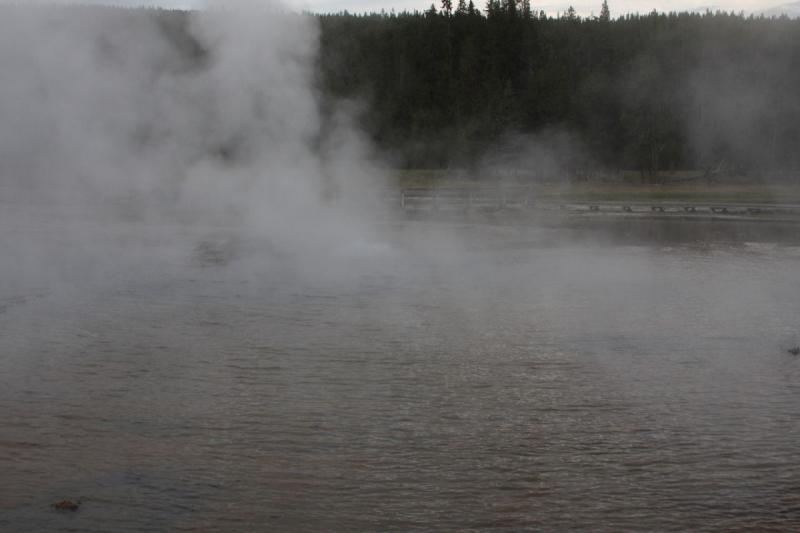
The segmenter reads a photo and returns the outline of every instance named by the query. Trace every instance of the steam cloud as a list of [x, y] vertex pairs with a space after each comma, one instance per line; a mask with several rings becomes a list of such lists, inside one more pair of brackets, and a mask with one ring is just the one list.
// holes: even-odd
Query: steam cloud
[[[121, 220], [177, 226], [226, 228], [237, 234], [260, 239], [280, 256], [319, 260], [338, 251], [343, 240], [365, 242], [372, 238], [363, 220], [365, 197], [374, 198], [379, 171], [369, 163], [367, 147], [343, 113], [321, 113], [313, 79], [317, 48], [317, 28], [313, 17], [290, 13], [277, 4], [234, 3], [188, 14], [99, 8], [40, 6], [0, 6], [0, 65], [4, 81], [0, 89], [0, 223], [41, 222], [42, 214], [70, 213], [58, 219], [59, 241], [86, 254], [97, 250], [97, 225], [75, 224], [75, 212], [107, 230]], [[52, 260], [50, 243], [33, 243], [29, 233], [14, 251], [18, 268]], [[13, 261], [6, 253], [6, 267]]]

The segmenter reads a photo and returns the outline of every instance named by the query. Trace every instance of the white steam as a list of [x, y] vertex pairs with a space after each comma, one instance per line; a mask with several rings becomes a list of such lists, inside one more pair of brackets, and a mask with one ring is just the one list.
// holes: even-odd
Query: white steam
[[[35, 218], [70, 207], [107, 227], [122, 219], [139, 223], [223, 228], [260, 239], [286, 257], [298, 256], [315, 261], [348, 247], [341, 243], [370, 241], [362, 207], [373, 194], [380, 173], [367, 160], [368, 149], [344, 115], [322, 116], [314, 84], [314, 69], [317, 56], [317, 27], [313, 17], [290, 13], [279, 6], [238, 2], [187, 14], [102, 8], [0, 6], [0, 69], [3, 73], [0, 97], [0, 221], [20, 220], [19, 206], [28, 205]], [[60, 227], [61, 237], [86, 250], [96, 249], [96, 240], [71, 221]]]

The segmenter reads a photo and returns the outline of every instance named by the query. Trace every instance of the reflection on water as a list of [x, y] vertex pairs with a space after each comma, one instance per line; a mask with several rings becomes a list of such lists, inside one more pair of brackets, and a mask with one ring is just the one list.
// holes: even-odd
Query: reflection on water
[[[558, 231], [474, 225], [460, 228], [457, 254], [443, 245], [415, 245], [406, 232], [396, 234], [391, 250], [359, 259], [359, 269], [332, 279], [276, 276], [247, 264], [247, 244], [230, 264], [199, 264], [189, 250], [177, 269], [158, 264], [103, 274], [90, 288], [19, 276], [0, 288], [0, 530], [237, 530], [348, 531], [582, 529], [792, 530], [800, 528], [800, 359], [786, 353], [800, 333], [800, 248], [766, 243], [612, 243], [594, 246], [565, 244]], [[83, 499], [81, 511], [65, 515], [47, 507], [63, 498]], [[424, 234], [434, 222], [416, 222], [404, 229]]]

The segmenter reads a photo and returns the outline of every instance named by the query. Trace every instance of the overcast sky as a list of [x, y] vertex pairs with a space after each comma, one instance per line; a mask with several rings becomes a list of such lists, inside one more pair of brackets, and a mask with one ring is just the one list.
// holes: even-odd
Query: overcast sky
[[[613, 16], [631, 12], [669, 11], [704, 10], [708, 8], [714, 10], [758, 12], [786, 3], [793, 3], [795, 8], [800, 8], [800, 1], [789, 0], [608, 0], [611, 11]], [[430, 5], [432, 0], [283, 0], [287, 3], [301, 9], [306, 9], [316, 12], [336, 12], [346, 9], [352, 12], [389, 10], [401, 11], [426, 10]], [[580, 15], [598, 14], [602, 0], [564, 0], [532, 0], [532, 6], [537, 10], [543, 10], [551, 14], [565, 11], [569, 5], [573, 5]], [[206, 0], [59, 0], [63, 3], [98, 4], [112, 4], [133, 6], [150, 5], [172, 8], [191, 8], [202, 7]], [[478, 7], [482, 8], [486, 0], [473, 0]], [[438, 9], [441, 0], [434, 0]]]

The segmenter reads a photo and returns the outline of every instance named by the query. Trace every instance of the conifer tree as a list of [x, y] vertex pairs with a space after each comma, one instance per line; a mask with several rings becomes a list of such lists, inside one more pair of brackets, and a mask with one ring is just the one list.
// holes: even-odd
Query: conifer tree
[[576, 20], [576, 12], [573, 6], [571, 5], [570, 5], [565, 15], [565, 18], [569, 20]]
[[532, 13], [530, 4], [530, 0], [521, 0], [521, 12], [522, 18], [527, 20], [532, 18]]
[[608, 22], [610, 19], [610, 12], [607, 0], [603, 0], [603, 1], [599, 17], [600, 22], [601, 21]]

